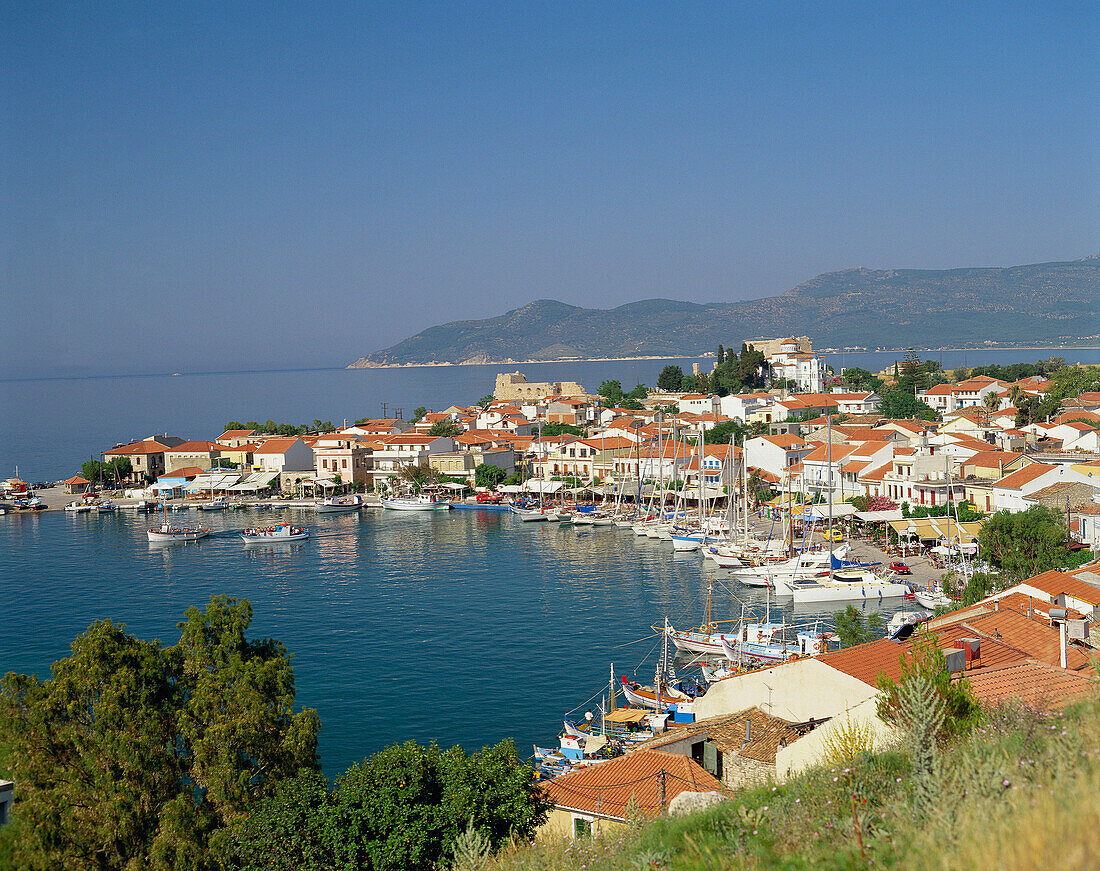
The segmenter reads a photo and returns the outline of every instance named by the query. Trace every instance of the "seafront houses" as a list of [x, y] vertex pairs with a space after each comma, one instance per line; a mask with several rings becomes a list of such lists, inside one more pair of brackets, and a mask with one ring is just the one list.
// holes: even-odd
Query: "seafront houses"
[[265, 439], [257, 445], [253, 453], [253, 468], [258, 471], [283, 473], [284, 472], [311, 472], [314, 468], [314, 457], [312, 448], [302, 439], [297, 437], [275, 437]]
[[869, 466], [874, 467], [890, 461], [894, 455], [894, 444], [884, 441], [864, 441], [852, 444], [832, 444], [831, 452], [828, 444], [821, 445], [802, 457], [802, 480], [805, 493], [823, 494], [829, 501], [842, 501], [848, 497], [866, 494], [858, 482], [858, 472]]
[[330, 482], [335, 485], [340, 484], [359, 483], [368, 488], [373, 487], [373, 453], [366, 437], [344, 432], [319, 436], [313, 444], [314, 468], [318, 483]]
[[1035, 462], [1024, 466], [1005, 476], [992, 485], [992, 511], [1008, 510], [1013, 512], [1024, 511], [1028, 508], [1027, 497], [1053, 484], [1066, 481], [1095, 486], [1095, 480], [1067, 465], [1051, 465]]
[[800, 463], [804, 457], [813, 451], [816, 447], [795, 436], [787, 435], [768, 435], [746, 440], [744, 444], [745, 460], [748, 465], [765, 471], [780, 477], [784, 476], [790, 467]]
[[547, 405], [545, 415], [546, 423], [553, 423], [566, 424], [582, 427], [595, 420], [596, 415], [593, 407], [588, 401], [575, 398], [560, 397], [550, 401]]
[[914, 506], [942, 506], [951, 501], [961, 501], [965, 494], [965, 485], [960, 479], [957, 465], [947, 456], [916, 451], [899, 447], [881, 477], [881, 494], [899, 504], [906, 502]]
[[256, 441], [262, 440], [263, 436], [258, 436], [255, 430], [249, 429], [234, 429], [227, 430], [215, 439], [215, 442], [220, 445], [233, 448], [252, 443]]
[[197, 467], [203, 470], [215, 467], [222, 456], [223, 446], [215, 442], [203, 441], [188, 441], [166, 449], [164, 453], [165, 463], [164, 472], [170, 473], [178, 469], [190, 467]]
[[125, 457], [131, 461], [131, 479], [150, 483], [165, 471], [165, 451], [172, 447], [183, 443], [184, 439], [172, 436], [161, 435], [125, 444], [117, 445], [103, 454], [104, 461], [108, 462], [117, 457]]
[[450, 437], [431, 436], [426, 434], [405, 432], [375, 438], [368, 440], [373, 451], [374, 479], [376, 483], [383, 482], [394, 488], [396, 479], [405, 466], [428, 463], [432, 454], [454, 452], [456, 448], [455, 440]]
[[387, 418], [383, 419], [368, 419], [342, 428], [341, 432], [364, 436], [375, 436], [399, 434], [411, 430], [414, 424], [399, 418]]

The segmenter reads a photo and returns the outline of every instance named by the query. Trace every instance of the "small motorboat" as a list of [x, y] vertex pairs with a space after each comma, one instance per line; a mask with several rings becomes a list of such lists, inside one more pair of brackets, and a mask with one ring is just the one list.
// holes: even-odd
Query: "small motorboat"
[[86, 503], [74, 501], [66, 505], [64, 510], [68, 512], [77, 513], [86, 513], [91, 510], [91, 506]]
[[359, 510], [363, 504], [362, 498], [357, 495], [348, 495], [350, 496], [330, 497], [325, 499], [321, 502], [315, 504], [315, 510], [319, 513], [344, 513]]
[[385, 497], [380, 500], [383, 508], [392, 510], [413, 511], [425, 511], [450, 510], [450, 505], [447, 501], [428, 494], [421, 494], [417, 495], [408, 495], [392, 497]]
[[245, 529], [241, 534], [242, 539], [248, 544], [296, 541], [307, 539], [309, 535], [309, 528], [293, 526], [289, 524], [279, 524], [275, 526]]
[[148, 530], [148, 540], [153, 543], [162, 543], [198, 540], [210, 535], [210, 529], [197, 524], [181, 524], [171, 523], [167, 521], [156, 527]]

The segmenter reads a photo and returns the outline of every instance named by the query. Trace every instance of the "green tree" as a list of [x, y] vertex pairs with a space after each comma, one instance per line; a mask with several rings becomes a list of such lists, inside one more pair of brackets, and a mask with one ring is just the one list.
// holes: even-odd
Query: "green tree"
[[224, 427], [224, 431], [235, 430], [242, 430], [250, 428], [247, 427], [239, 421], [231, 420], [226, 423]]
[[578, 436], [583, 436], [584, 432], [581, 428], [571, 424], [561, 423], [549, 423], [541, 426], [541, 436], [555, 436], [567, 434]]
[[641, 383], [637, 383], [629, 392], [625, 394], [625, 399], [638, 401], [645, 400], [648, 395], [648, 391], [645, 385]]
[[731, 437], [735, 437], [737, 441], [742, 441], [749, 429], [745, 425], [735, 420], [730, 420], [716, 425], [704, 433], [704, 444], [729, 444]]
[[622, 401], [624, 394], [621, 384], [619, 380], [605, 380], [599, 385], [598, 394], [604, 398], [604, 405], [610, 407], [616, 406]]
[[[547, 807], [534, 781], [532, 768], [517, 759], [513, 743], [509, 740], [468, 756], [460, 747], [444, 751], [434, 744], [426, 747], [411, 741], [387, 748], [347, 770], [323, 796], [324, 783], [308, 771], [257, 806], [236, 829], [234, 858], [247, 871], [274, 868], [369, 868], [375, 871], [406, 871], [437, 867], [469, 825], [484, 833], [493, 849], [512, 838], [529, 838], [546, 817]], [[306, 812], [294, 805], [300, 801]]]
[[507, 477], [507, 473], [500, 467], [488, 463], [484, 463], [476, 467], [475, 472], [475, 486], [489, 489], [493, 489], [501, 483]]
[[423, 406], [419, 406], [413, 410], [413, 414], [411, 420], [412, 423], [416, 423], [424, 417], [427, 412], [427, 408]]
[[843, 370], [842, 380], [845, 386], [853, 390], [868, 391], [876, 391], [882, 384], [881, 380], [868, 370], [857, 367], [848, 367]]
[[854, 646], [881, 638], [883, 633], [883, 622], [881, 616], [877, 611], [865, 616], [850, 603], [844, 611], [837, 612], [834, 616], [836, 632], [842, 648]]
[[877, 391], [882, 400], [881, 412], [884, 417], [899, 419], [906, 418], [915, 418], [927, 420], [939, 420], [939, 414], [928, 405], [913, 395], [912, 390], [907, 390], [895, 383], [884, 387]]
[[205, 612], [190, 608], [178, 644], [170, 648], [135, 638], [107, 619], [96, 622], [72, 644], [72, 655], [54, 664], [50, 680], [10, 673], [0, 681], [0, 746], [7, 747], [6, 772], [21, 784], [14, 855], [20, 868], [175, 869], [213, 869], [228, 822], [245, 814], [256, 800], [270, 793], [278, 779], [316, 765], [317, 720], [314, 711], [293, 712], [293, 677], [286, 651], [274, 640], [249, 641], [243, 636], [252, 616], [249, 602], [214, 596]]
[[428, 435], [434, 437], [456, 437], [462, 433], [462, 429], [455, 421], [445, 418], [433, 423], [428, 430]]
[[879, 693], [877, 700], [877, 714], [885, 722], [897, 725], [904, 730], [907, 726], [902, 705], [902, 687], [919, 675], [930, 683], [935, 693], [942, 702], [945, 715], [937, 726], [935, 740], [951, 740], [967, 734], [982, 718], [980, 706], [973, 696], [967, 680], [953, 680], [947, 668], [945, 655], [938, 645], [936, 635], [925, 630], [920, 630], [908, 654], [903, 654], [900, 659], [900, 675], [897, 681], [881, 674], [876, 683]]
[[419, 464], [407, 464], [399, 469], [398, 478], [409, 485], [414, 492], [419, 492], [425, 485], [437, 481], [440, 473], [428, 463], [424, 462]]
[[93, 484], [97, 483], [105, 478], [106, 474], [106, 464], [100, 460], [90, 459], [82, 464], [81, 469], [81, 476]]
[[1067, 564], [1067, 533], [1061, 513], [1042, 505], [1036, 505], [1023, 512], [999, 511], [990, 516], [979, 533], [979, 545], [982, 555], [1014, 581], [1018, 581]]
[[477, 405], [484, 409], [494, 402], [495, 398], [493, 394], [486, 394], [478, 400]]
[[657, 381], [657, 386], [658, 390], [666, 392], [680, 392], [682, 388], [682, 383], [684, 376], [683, 370], [678, 366], [670, 364], [664, 367], [659, 374]]

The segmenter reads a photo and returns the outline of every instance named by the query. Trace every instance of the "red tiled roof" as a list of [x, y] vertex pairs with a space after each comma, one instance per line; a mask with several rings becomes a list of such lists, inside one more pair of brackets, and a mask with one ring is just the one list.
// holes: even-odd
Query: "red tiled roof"
[[218, 439], [240, 438], [245, 438], [254, 434], [256, 430], [246, 429], [234, 429], [230, 430], [226, 430]]
[[1035, 462], [1027, 465], [1005, 476], [995, 483], [997, 487], [1017, 489], [1036, 479], [1055, 468], [1054, 466]]
[[165, 452], [183, 452], [185, 453], [218, 451], [227, 447], [214, 442], [199, 440], [195, 440], [182, 443], [173, 447], [167, 448]]
[[1063, 593], [1081, 601], [1087, 602], [1093, 606], [1100, 605], [1100, 589], [1079, 579], [1072, 574], [1055, 570], [1050, 570], [1039, 575], [1026, 579], [1023, 583], [1054, 596]]
[[281, 438], [270, 438], [265, 440], [255, 449], [255, 453], [266, 454], [281, 454], [286, 452], [297, 440], [306, 441], [295, 437], [283, 437]]
[[982, 702], [996, 703], [1011, 699], [1018, 699], [1032, 706], [1050, 709], [1059, 708], [1070, 702], [1095, 692], [1098, 681], [1085, 674], [1032, 660], [995, 668], [976, 669], [966, 674], [972, 693]]
[[68, 485], [74, 485], [89, 484], [89, 481], [77, 475], [70, 478], [64, 481], [63, 484]]
[[105, 455], [142, 455], [158, 453], [162, 453], [169, 449], [166, 446], [155, 441], [143, 440], [114, 448], [104, 452]]
[[640, 749], [626, 755], [558, 777], [542, 785], [543, 791], [555, 807], [624, 820], [627, 806], [633, 798], [638, 811], [648, 816], [655, 816], [663, 810], [659, 795], [661, 775], [664, 771], [664, 798], [666, 803], [684, 791], [726, 791], [722, 784], [688, 757], [658, 750]]

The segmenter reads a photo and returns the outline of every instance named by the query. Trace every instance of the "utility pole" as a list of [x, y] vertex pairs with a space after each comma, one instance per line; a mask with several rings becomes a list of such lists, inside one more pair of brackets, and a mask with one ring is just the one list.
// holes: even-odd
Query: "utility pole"
[[382, 418], [387, 420], [387, 416], [388, 402], [381, 402], [382, 412]]
[[664, 814], [666, 802], [666, 771], [662, 768], [658, 774], [658, 799], [662, 814]]
[[404, 409], [400, 407], [395, 407], [395, 415], [397, 419], [402, 420], [404, 419], [403, 416]]

